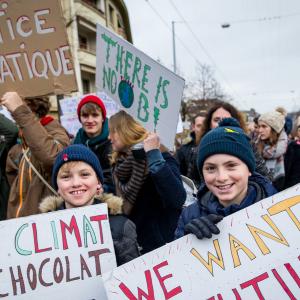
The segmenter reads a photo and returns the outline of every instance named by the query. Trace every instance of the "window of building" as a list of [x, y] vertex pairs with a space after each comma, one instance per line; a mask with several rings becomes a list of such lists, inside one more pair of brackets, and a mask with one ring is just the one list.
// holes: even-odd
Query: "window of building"
[[104, 13], [105, 13], [105, 5], [104, 0], [83, 0], [83, 2], [84, 2], [100, 11]]
[[88, 40], [85, 36], [79, 35], [79, 46], [81, 49], [85, 49], [88, 50]]
[[89, 79], [82, 79], [83, 94], [87, 94], [90, 93], [90, 83]]
[[110, 24], [114, 26], [114, 9], [110, 4], [109, 6], [109, 20]]

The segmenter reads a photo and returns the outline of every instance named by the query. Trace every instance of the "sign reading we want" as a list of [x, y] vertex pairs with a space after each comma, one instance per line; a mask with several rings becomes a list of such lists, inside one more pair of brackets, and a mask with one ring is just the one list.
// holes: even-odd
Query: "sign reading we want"
[[124, 110], [143, 125], [149, 131], [156, 131], [159, 135], [164, 145], [172, 150], [177, 127], [179, 112], [184, 86], [184, 80], [180, 77], [149, 57], [126, 41], [99, 24], [97, 24], [97, 43], [96, 84], [98, 91], [104, 91], [107, 95], [120, 104], [120, 108]]
[[225, 218], [219, 225], [221, 235], [214, 235], [212, 239], [199, 240], [191, 234], [186, 236], [115, 269], [109, 274], [105, 274], [105, 286], [109, 300], [142, 300], [165, 300], [169, 299], [196, 300], [271, 300], [300, 299], [300, 257], [299, 249], [300, 227], [300, 184], [292, 188], [286, 190]]
[[46, 95], [52, 93], [60, 94], [77, 90], [77, 86], [69, 47], [59, 0], [41, 0], [37, 1], [31, 0], [10, 0], [8, 1], [0, 0], [0, 97], [7, 91], [16, 91], [22, 96], [35, 96]]
[[106, 299], [101, 275], [117, 266], [108, 218], [107, 204], [99, 204], [80, 208], [69, 209], [0, 222], [1, 245], [0, 250], [0, 298], [9, 299], [29, 299], [33, 300], [48, 299], [63, 299], [68, 298], [74, 300], [102, 300]]

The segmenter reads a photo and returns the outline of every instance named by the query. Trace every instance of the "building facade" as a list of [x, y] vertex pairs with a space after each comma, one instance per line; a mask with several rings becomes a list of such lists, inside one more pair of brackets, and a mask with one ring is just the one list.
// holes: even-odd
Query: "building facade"
[[[95, 81], [96, 67], [96, 24], [98, 23], [110, 29], [128, 41], [132, 43], [132, 38], [128, 12], [123, 0], [61, 0], [63, 13], [65, 20], [67, 33], [73, 58], [74, 67], [77, 81], [79, 94], [92, 93], [96, 91]], [[51, 97], [52, 107], [53, 112], [57, 111], [57, 102], [55, 97]]]

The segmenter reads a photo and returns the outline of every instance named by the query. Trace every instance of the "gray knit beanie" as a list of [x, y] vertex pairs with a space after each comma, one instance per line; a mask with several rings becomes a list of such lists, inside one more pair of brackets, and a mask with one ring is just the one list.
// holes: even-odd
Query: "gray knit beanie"
[[283, 114], [276, 111], [271, 111], [273, 112], [268, 112], [264, 114], [263, 114], [259, 117], [259, 121], [261, 121], [267, 124], [268, 125], [278, 133], [280, 133], [284, 127], [285, 122], [285, 118]]

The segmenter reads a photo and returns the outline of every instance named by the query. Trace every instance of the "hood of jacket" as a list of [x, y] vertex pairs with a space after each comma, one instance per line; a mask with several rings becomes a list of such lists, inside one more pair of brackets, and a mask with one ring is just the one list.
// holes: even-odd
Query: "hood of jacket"
[[[110, 215], [113, 215], [122, 214], [122, 208], [123, 202], [122, 198], [116, 196], [110, 193], [104, 193], [100, 196], [96, 196], [94, 199], [95, 204], [102, 203], [106, 203], [108, 207], [108, 211]], [[39, 206], [39, 210], [42, 214], [43, 213], [60, 210], [62, 205], [64, 201], [61, 197], [53, 196], [48, 196], [42, 200]]]

